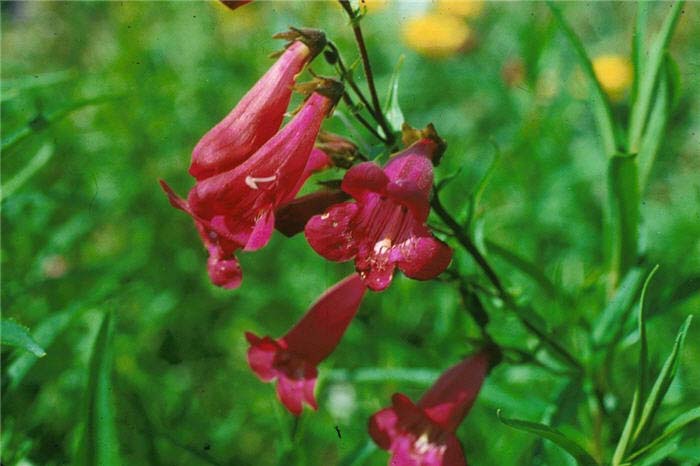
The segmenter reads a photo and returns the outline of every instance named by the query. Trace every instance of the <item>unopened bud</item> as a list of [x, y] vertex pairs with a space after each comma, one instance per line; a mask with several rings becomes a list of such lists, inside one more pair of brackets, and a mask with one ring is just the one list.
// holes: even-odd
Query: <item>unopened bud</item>
[[358, 148], [353, 142], [341, 136], [327, 132], [321, 132], [317, 139], [316, 147], [324, 151], [331, 159], [335, 166], [343, 168], [350, 168], [357, 160], [363, 158]]

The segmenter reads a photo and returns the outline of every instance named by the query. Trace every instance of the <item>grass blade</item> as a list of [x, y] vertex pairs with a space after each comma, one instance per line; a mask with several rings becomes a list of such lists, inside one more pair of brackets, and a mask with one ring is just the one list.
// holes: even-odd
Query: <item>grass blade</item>
[[692, 317], [688, 316], [678, 333], [671, 353], [665, 362], [660, 372], [642, 409], [640, 420], [633, 435], [632, 442], [634, 446], [646, 434], [649, 429], [661, 403], [676, 373], [679, 362], [679, 358]]
[[522, 420], [510, 419], [502, 417], [498, 409], [497, 414], [500, 421], [505, 424], [516, 429], [532, 433], [551, 441], [563, 449], [573, 457], [577, 462], [581, 466], [597, 465], [598, 463], [580, 445], [557, 430], [545, 425]]
[[637, 12], [632, 44], [632, 51], [633, 73], [634, 71], [631, 99], [632, 103], [636, 101], [639, 87], [640, 75], [640, 70], [644, 68], [645, 64], [645, 42], [647, 27], [649, 6], [647, 2], [639, 0], [637, 4]]
[[592, 63], [581, 41], [566, 20], [558, 5], [548, 0], [547, 4], [563, 32], [575, 51], [575, 55], [585, 75], [588, 79], [594, 91], [594, 102], [595, 108], [594, 115], [600, 130], [604, 148], [607, 156], [611, 157], [616, 153], [621, 145], [618, 140], [615, 122], [609, 100], [595, 74]]
[[645, 456], [654, 452], [666, 445], [682, 429], [689, 424], [700, 419], [700, 407], [696, 407], [678, 417], [666, 426], [659, 437], [658, 437], [642, 448], [638, 450], [629, 456], [628, 460], [632, 461], [636, 461], [641, 459]]
[[652, 43], [648, 53], [648, 58], [642, 72], [638, 90], [638, 96], [631, 110], [628, 143], [628, 152], [635, 153], [639, 152], [640, 143], [647, 121], [655, 87], [661, 73], [664, 55], [673, 32], [680, 16], [684, 1], [678, 1], [672, 5], [671, 10], [665, 19], [661, 29]]
[[649, 273], [644, 283], [641, 294], [638, 307], [638, 323], [640, 338], [639, 373], [638, 382], [634, 394], [631, 407], [622, 433], [613, 456], [612, 462], [613, 466], [619, 465], [624, 458], [629, 446], [633, 431], [640, 414], [641, 402], [646, 393], [647, 380], [648, 376], [648, 350], [645, 321], [644, 316], [644, 305], [649, 284], [659, 267], [657, 264]]
[[21, 325], [14, 321], [6, 319], [0, 319], [0, 343], [21, 348], [29, 352], [37, 357], [42, 357], [46, 355], [45, 351], [31, 336], [27, 327]]
[[87, 401], [85, 428], [79, 454], [79, 463], [83, 466], [117, 466], [122, 464], [119, 459], [118, 442], [111, 397], [112, 390], [111, 383], [111, 374], [113, 354], [112, 345], [113, 322], [111, 313], [109, 311], [104, 317], [95, 341], [90, 362], [86, 397]]
[[3, 184], [0, 193], [0, 201], [1, 201], [10, 196], [23, 185], [50, 160], [54, 153], [54, 146], [50, 143], [42, 146], [36, 154], [23, 169], [7, 182]]
[[592, 336], [594, 347], [599, 348], [614, 343], [618, 338], [622, 331], [623, 323], [627, 320], [626, 317], [634, 302], [641, 287], [645, 276], [643, 267], [636, 267], [629, 271], [622, 281], [615, 294], [603, 310], [593, 326]]
[[613, 287], [617, 286], [618, 282], [634, 265], [637, 260], [639, 209], [640, 198], [639, 193], [637, 167], [635, 156], [629, 155], [617, 154], [610, 159], [608, 171], [610, 190], [610, 209], [612, 228], [612, 245], [611, 276]]

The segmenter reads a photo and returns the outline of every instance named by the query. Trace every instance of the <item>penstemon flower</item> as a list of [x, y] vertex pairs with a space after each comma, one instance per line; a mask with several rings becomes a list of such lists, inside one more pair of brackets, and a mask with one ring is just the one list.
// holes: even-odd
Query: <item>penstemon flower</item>
[[238, 250], [253, 251], [264, 247], [269, 240], [275, 225], [275, 209], [295, 196], [312, 170], [327, 163], [326, 155], [313, 150], [314, 142], [323, 120], [332, 110], [343, 91], [342, 85], [336, 80], [317, 78], [315, 89], [297, 114], [283, 129], [270, 139], [243, 163], [232, 169], [201, 181], [190, 191], [187, 201], [178, 198], [165, 183], [161, 182], [173, 206], [190, 214], [194, 219], [203, 241], [209, 252], [208, 271], [213, 284], [227, 288], [239, 287], [242, 277], [240, 268], [233, 254]]
[[346, 261], [354, 258], [356, 269], [368, 288], [377, 291], [387, 288], [392, 280], [394, 269], [398, 268], [411, 278], [425, 280], [434, 278], [446, 269], [452, 257], [452, 250], [443, 242], [435, 238], [425, 224], [430, 210], [429, 198], [433, 180], [433, 158], [438, 158], [444, 148], [440, 140], [436, 137], [423, 137], [401, 152], [395, 155], [383, 169], [371, 162], [361, 163], [348, 170], [341, 184], [342, 189], [356, 201], [333, 205], [323, 214], [312, 217], [306, 225], [305, 234], [310, 245], [318, 253], [331, 261]]
[[250, 332], [246, 332], [246, 337], [251, 346], [248, 351], [248, 361], [251, 368], [262, 381], [267, 382], [277, 379], [277, 393], [280, 400], [289, 411], [297, 416], [301, 414], [303, 401], [316, 410], [317, 405], [314, 395], [318, 364], [330, 355], [340, 341], [346, 329], [357, 312], [365, 292], [365, 288], [358, 276], [353, 274], [326, 291], [299, 322], [284, 336], [278, 339], [267, 337], [260, 338]]
[[193, 151], [191, 164], [189, 173], [199, 181], [233, 168], [242, 163], [248, 158], [279, 130], [290, 101], [296, 77], [313, 58], [322, 50], [326, 43], [324, 32], [311, 29], [294, 29], [289, 32], [278, 34], [274, 37], [292, 40], [276, 62], [247, 93], [227, 116], [207, 133], [198, 143]]
[[482, 352], [463, 361], [447, 370], [423, 396], [416, 405], [406, 396], [397, 392], [392, 398], [392, 407], [383, 409], [372, 416], [369, 423], [369, 433], [380, 448], [391, 451], [392, 455], [389, 465], [394, 466], [467, 466], [462, 448], [454, 433], [474, 403], [489, 368], [489, 359], [486, 353]]

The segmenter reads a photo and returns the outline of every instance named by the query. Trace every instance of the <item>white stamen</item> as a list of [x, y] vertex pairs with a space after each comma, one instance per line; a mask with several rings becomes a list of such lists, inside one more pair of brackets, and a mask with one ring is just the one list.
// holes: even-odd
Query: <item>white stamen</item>
[[374, 251], [375, 253], [380, 254], [384, 253], [390, 249], [392, 245], [392, 242], [390, 238], [385, 238], [375, 243], [374, 247]]
[[267, 182], [271, 182], [276, 180], [276, 174], [268, 177], [258, 177], [246, 176], [245, 180], [245, 184], [251, 188], [255, 190], [259, 189], [256, 183]]

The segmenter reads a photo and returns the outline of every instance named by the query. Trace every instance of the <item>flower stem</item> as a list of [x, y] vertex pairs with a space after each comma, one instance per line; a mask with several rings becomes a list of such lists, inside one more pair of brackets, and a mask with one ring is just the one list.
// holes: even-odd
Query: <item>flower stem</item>
[[457, 240], [472, 257], [487, 277], [496, 290], [500, 299], [514, 312], [526, 329], [535, 335], [564, 361], [578, 372], [582, 371], [582, 365], [573, 355], [541, 329], [523, 314], [520, 308], [512, 297], [505, 289], [496, 273], [468, 235], [464, 233], [463, 229], [459, 224], [449, 213], [442, 204], [436, 192], [431, 200], [431, 205], [436, 213], [452, 231]]
[[393, 145], [395, 138], [393, 131], [387, 121], [381, 107], [375, 85], [373, 74], [369, 57], [357, 15], [350, 4], [349, 0], [339, 0], [339, 2], [346, 12], [351, 20], [351, 24], [362, 62], [372, 102], [370, 109], [373, 116], [382, 129], [386, 137], [387, 145]]

